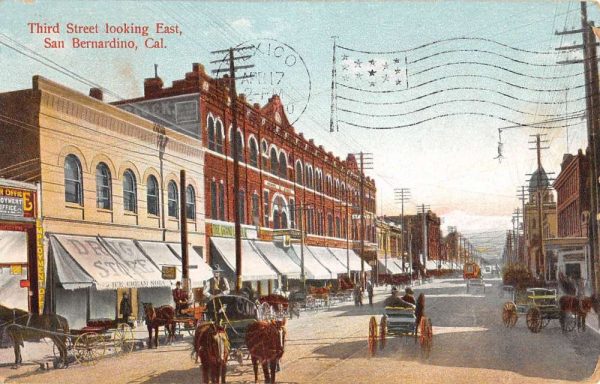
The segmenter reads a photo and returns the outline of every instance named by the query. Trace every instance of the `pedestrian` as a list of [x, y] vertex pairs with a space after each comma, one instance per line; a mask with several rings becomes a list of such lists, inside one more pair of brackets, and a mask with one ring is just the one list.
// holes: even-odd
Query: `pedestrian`
[[127, 293], [124, 293], [120, 304], [120, 312], [122, 317], [121, 322], [124, 323], [128, 323], [129, 317], [132, 313], [132, 307]]
[[188, 299], [189, 300], [187, 291], [181, 288], [181, 282], [177, 281], [175, 290], [173, 288], [172, 294], [176, 307], [176, 311], [177, 315], [181, 315], [183, 310], [189, 307]]
[[367, 283], [367, 290], [369, 302], [369, 304], [372, 308], [373, 305], [373, 301], [374, 289], [372, 282], [369, 280]]
[[355, 306], [359, 306], [361, 299], [360, 295], [361, 296], [360, 286], [358, 283], [354, 286], [353, 295], [354, 293], [354, 298]]

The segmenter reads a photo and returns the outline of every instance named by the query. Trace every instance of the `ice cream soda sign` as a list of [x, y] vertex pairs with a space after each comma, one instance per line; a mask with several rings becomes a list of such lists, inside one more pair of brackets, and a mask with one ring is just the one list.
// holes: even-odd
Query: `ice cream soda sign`
[[35, 218], [35, 209], [36, 193], [33, 191], [0, 186], [0, 217], [12, 218], [16, 219], [21, 218]]

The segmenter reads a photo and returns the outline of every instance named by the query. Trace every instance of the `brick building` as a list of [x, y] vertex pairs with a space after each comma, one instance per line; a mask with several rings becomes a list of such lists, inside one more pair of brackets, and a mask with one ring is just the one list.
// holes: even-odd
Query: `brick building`
[[[184, 79], [174, 81], [171, 87], [164, 87], [161, 78], [149, 78], [144, 81], [144, 97], [115, 103], [120, 107], [166, 125], [175, 120], [185, 123], [183, 133], [199, 139], [205, 149], [204, 166], [204, 186], [208, 256], [211, 262], [217, 252], [216, 242], [231, 244], [232, 239], [214, 241], [210, 239], [232, 237], [234, 217], [233, 162], [235, 154], [239, 160], [239, 209], [244, 239], [269, 242], [283, 239], [283, 243], [297, 239], [301, 225], [306, 233], [305, 243], [315, 248], [313, 255], [320, 260], [328, 255], [318, 248], [328, 248], [338, 253], [347, 248], [360, 250], [360, 216], [357, 208], [360, 204], [361, 176], [356, 156], [350, 154], [343, 158], [338, 157], [299, 132], [289, 123], [279, 96], [273, 96], [266, 105], [250, 105], [241, 94], [237, 101], [237, 133], [232, 133], [229, 92], [226, 81], [209, 77], [201, 64], [194, 64], [192, 72], [186, 73]], [[365, 238], [365, 251], [363, 256], [376, 254], [375, 213], [376, 191], [374, 180], [364, 176]], [[238, 141], [238, 154], [233, 153], [233, 137]], [[276, 257], [263, 252], [263, 256]]]
[[590, 269], [589, 258], [588, 226], [590, 207], [590, 196], [589, 157], [580, 149], [576, 155], [564, 154], [561, 170], [553, 185], [557, 193], [557, 226], [558, 238], [546, 240], [548, 252], [556, 259], [556, 271], [575, 278], [583, 278], [587, 287], [591, 286], [589, 274]]

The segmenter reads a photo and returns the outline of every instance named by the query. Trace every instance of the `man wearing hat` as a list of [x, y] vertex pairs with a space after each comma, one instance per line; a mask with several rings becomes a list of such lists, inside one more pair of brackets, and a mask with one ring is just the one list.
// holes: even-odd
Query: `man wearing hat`
[[217, 264], [213, 270], [213, 277], [205, 282], [204, 291], [205, 295], [208, 297], [209, 301], [213, 296], [222, 294], [226, 295], [230, 293], [230, 288], [227, 279], [221, 276], [221, 272], [223, 272]]
[[406, 287], [405, 290], [405, 294], [402, 298], [402, 300], [403, 300], [414, 305], [416, 305], [416, 302], [413, 295], [415, 295], [414, 294], [413, 290], [409, 287]]
[[181, 311], [184, 309], [187, 309], [189, 305], [188, 300], [188, 292], [181, 288], [181, 282], [177, 281], [176, 286], [172, 293], [173, 293], [173, 298], [175, 302], [176, 306], [176, 311], [178, 315], [181, 315]]
[[414, 309], [414, 304], [411, 303], [404, 300], [402, 299], [404, 298], [399, 297], [399, 292], [397, 288], [393, 286], [391, 296], [385, 299], [384, 304], [385, 307], [400, 307], [409, 308], [413, 307]]

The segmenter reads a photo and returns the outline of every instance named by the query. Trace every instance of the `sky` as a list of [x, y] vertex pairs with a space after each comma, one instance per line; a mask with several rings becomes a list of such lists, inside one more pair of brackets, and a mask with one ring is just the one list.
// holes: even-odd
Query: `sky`
[[[264, 104], [272, 92], [281, 93], [296, 130], [344, 159], [347, 153], [372, 152], [373, 168], [365, 172], [375, 179], [378, 191], [378, 214], [399, 215], [400, 205], [394, 201], [394, 188], [411, 188], [411, 200], [405, 205], [405, 213], [414, 213], [418, 204], [428, 204], [443, 220], [442, 227], [455, 226], [483, 245], [502, 242], [505, 230], [512, 228], [511, 215], [520, 204], [515, 192], [536, 168], [535, 151], [530, 150], [531, 134], [542, 133], [548, 148], [542, 151], [542, 163], [546, 171], [559, 173], [563, 154], [586, 146], [586, 126], [581, 112], [584, 108], [582, 65], [557, 65], [558, 61], [582, 57], [579, 52], [558, 52], [555, 48], [581, 42], [580, 35], [555, 35], [555, 31], [580, 28], [579, 1], [515, 1], [323, 2], [204, 2], [154, 1], [118, 2], [100, 1], [80, 2], [0, 0], [0, 42], [15, 47], [16, 42], [34, 51], [41, 62], [48, 59], [108, 90], [109, 101], [143, 95], [143, 79], [154, 75], [154, 63], [166, 86], [190, 72], [194, 61], [204, 64], [208, 72], [219, 67], [209, 62], [223, 58], [210, 52], [250, 43], [259, 47], [248, 61], [260, 75], [237, 86], [240, 92], [251, 94], [250, 100]], [[46, 66], [4, 45], [0, 45], [0, 92], [30, 88], [32, 75], [40, 74], [87, 94], [90, 85]], [[135, 41], [139, 49], [77, 49], [70, 46], [71, 37], [86, 40], [102, 40], [114, 37]], [[149, 37], [136, 34], [103, 34], [105, 23], [115, 26], [150, 26]], [[330, 132], [334, 35], [336, 47], [336, 115], [339, 132]], [[552, 119], [559, 122], [542, 124], [553, 129], [515, 128], [502, 130], [502, 162], [498, 157], [499, 128], [520, 124], [538, 123]], [[61, 24], [61, 34], [31, 33], [29, 23]], [[100, 34], [66, 33], [67, 24], [98, 26]], [[181, 33], [159, 35], [153, 30], [157, 22], [177, 27]], [[389, 85], [382, 80], [395, 63], [400, 86]], [[164, 39], [165, 48], [150, 49], [143, 47], [145, 38]], [[67, 41], [64, 49], [43, 47], [45, 38]], [[589, 19], [600, 20], [598, 5], [588, 3]], [[379, 77], [373, 87], [366, 79]], [[398, 127], [390, 130], [364, 128]], [[355, 77], [361, 70], [365, 78]]]

